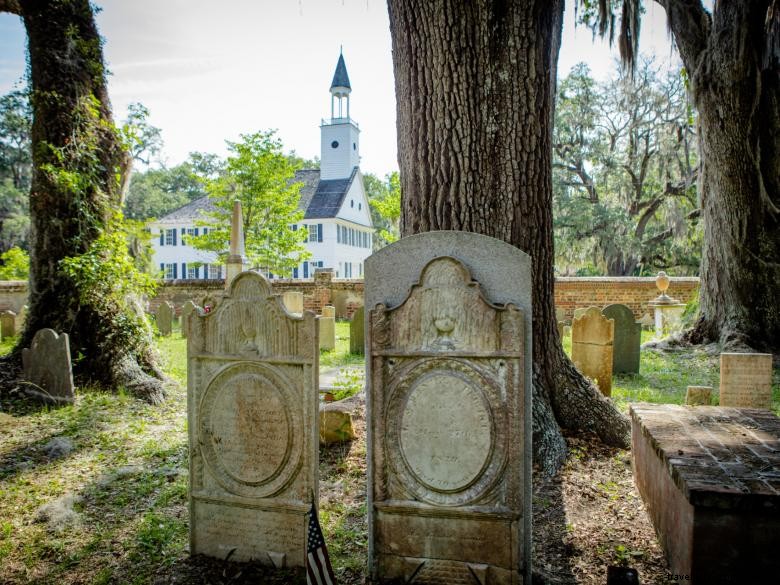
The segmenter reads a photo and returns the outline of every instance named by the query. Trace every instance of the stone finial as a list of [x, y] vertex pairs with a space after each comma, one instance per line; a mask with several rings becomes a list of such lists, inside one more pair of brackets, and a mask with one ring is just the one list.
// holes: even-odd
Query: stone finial
[[656, 278], [656, 285], [661, 294], [661, 295], [665, 295], [666, 291], [669, 287], [670, 279], [664, 271], [660, 271]]
[[243, 220], [241, 202], [237, 199], [234, 203], [231, 222], [230, 243], [230, 254], [227, 259], [226, 266], [226, 274], [225, 285], [227, 291], [233, 279], [245, 269], [245, 249], [243, 227]]

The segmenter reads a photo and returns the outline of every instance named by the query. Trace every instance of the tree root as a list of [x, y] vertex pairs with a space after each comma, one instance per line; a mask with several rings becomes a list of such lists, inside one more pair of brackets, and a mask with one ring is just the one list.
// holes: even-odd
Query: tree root
[[166, 381], [163, 375], [151, 375], [144, 370], [133, 356], [127, 355], [116, 361], [111, 367], [111, 378], [116, 388], [123, 387], [133, 396], [152, 404], [159, 404], [165, 401], [166, 393]]

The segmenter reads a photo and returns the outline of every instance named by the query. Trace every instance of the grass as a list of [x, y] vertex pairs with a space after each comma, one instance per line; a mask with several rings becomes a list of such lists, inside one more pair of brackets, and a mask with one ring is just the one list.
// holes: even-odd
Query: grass
[[[36, 407], [5, 400], [6, 410], [0, 417], [0, 583], [118, 583], [145, 584], [176, 571], [188, 562], [186, 391], [186, 343], [176, 331], [171, 337], [156, 339], [166, 372], [181, 385], [172, 389], [165, 405], [152, 407], [122, 393], [108, 393], [88, 388], [78, 388], [76, 404], [59, 408]], [[339, 581], [346, 584], [362, 583], [366, 564], [365, 449], [364, 421], [356, 421], [358, 439], [348, 444], [320, 450], [321, 519]], [[698, 350], [675, 353], [642, 351], [641, 374], [615, 377], [612, 397], [622, 410], [635, 401], [683, 403], [687, 384], [718, 386], [717, 358]], [[349, 354], [348, 322], [336, 323], [337, 350], [321, 354], [322, 367], [358, 366], [364, 363], [363, 355]], [[69, 439], [74, 450], [60, 459], [48, 459], [44, 448], [55, 436]], [[774, 372], [774, 411], [780, 411], [780, 373]], [[614, 486], [606, 482], [594, 488], [610, 497]], [[12, 341], [2, 340], [0, 355], [10, 350]], [[570, 352], [570, 338], [565, 338], [565, 348]], [[583, 456], [574, 449], [573, 458]]]

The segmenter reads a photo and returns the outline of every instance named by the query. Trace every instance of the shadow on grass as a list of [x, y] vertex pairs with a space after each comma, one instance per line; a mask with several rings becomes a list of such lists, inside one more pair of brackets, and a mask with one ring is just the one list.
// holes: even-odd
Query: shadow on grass
[[546, 480], [535, 475], [533, 479], [533, 544], [532, 559], [533, 581], [535, 585], [568, 585], [577, 583], [569, 560], [575, 552], [572, 545], [563, 538], [568, 530], [565, 505], [562, 492], [561, 471], [555, 476]]

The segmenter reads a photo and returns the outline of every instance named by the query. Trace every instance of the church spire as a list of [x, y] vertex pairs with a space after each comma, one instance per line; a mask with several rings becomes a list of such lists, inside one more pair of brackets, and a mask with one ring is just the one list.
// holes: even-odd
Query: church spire
[[344, 59], [342, 54], [340, 54], [332, 82], [330, 90], [332, 94], [339, 93], [343, 93], [347, 94], [351, 91], [351, 87]]

